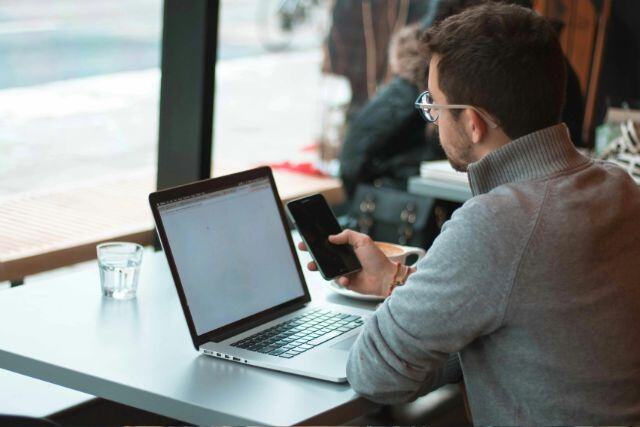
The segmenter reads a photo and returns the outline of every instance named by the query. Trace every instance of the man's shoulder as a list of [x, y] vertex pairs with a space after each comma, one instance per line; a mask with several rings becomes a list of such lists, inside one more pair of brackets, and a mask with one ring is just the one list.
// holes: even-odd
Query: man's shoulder
[[503, 227], [509, 225], [516, 225], [520, 226], [525, 222], [530, 222], [531, 218], [537, 215], [544, 200], [547, 189], [547, 182], [531, 182], [526, 185], [510, 184], [502, 185], [487, 193], [475, 196], [468, 200], [451, 217], [459, 222], [470, 222], [479, 227]]
[[[635, 193], [640, 194], [639, 184], [635, 181], [628, 171], [623, 168], [622, 165], [608, 160], [596, 159], [593, 162], [593, 167], [603, 173], [607, 174], [608, 182], [612, 183], [621, 187], [622, 188], [627, 186]], [[605, 181], [600, 178], [599, 182]]]

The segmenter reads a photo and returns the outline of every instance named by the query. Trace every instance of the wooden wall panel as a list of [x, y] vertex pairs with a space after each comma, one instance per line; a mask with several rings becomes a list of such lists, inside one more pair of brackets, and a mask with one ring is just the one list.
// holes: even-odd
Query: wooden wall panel
[[571, 36], [572, 40], [570, 45], [569, 54], [569, 60], [577, 73], [581, 84], [583, 95], [586, 93], [591, 72], [592, 63], [597, 25], [597, 13], [591, 1], [585, 0], [574, 0], [575, 15]]
[[552, 19], [561, 21], [564, 25], [560, 35], [560, 41], [563, 49], [568, 59], [578, 76], [583, 95], [586, 96], [591, 71], [598, 16], [591, 0], [535, 0], [534, 7], [539, 13]]

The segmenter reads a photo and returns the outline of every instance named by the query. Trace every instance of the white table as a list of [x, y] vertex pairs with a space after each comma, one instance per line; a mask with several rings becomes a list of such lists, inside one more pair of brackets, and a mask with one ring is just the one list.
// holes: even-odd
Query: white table
[[444, 200], [463, 203], [472, 197], [471, 190], [468, 185], [462, 185], [458, 182], [427, 178], [417, 176], [409, 178], [408, 183], [408, 192], [415, 194], [431, 197]]
[[[0, 367], [9, 370], [189, 423], [226, 425], [253, 424], [277, 425], [342, 423], [375, 409], [376, 405], [356, 395], [348, 384], [336, 384], [275, 372], [199, 355], [193, 347], [164, 254], [147, 252], [143, 261], [138, 298], [128, 301], [104, 300], [100, 294], [97, 267], [52, 279], [46, 282], [5, 290], [0, 296]], [[332, 292], [317, 273], [305, 272], [313, 299], [374, 309], [371, 303], [353, 301]]]

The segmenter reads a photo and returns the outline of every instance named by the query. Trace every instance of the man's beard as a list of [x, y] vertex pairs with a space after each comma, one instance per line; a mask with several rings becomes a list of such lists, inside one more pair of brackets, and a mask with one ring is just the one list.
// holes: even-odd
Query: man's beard
[[449, 162], [453, 169], [459, 172], [464, 172], [466, 173], [468, 169], [468, 163], [466, 163], [458, 162], [447, 156], [447, 158]]
[[459, 172], [467, 172], [469, 164], [475, 161], [472, 154], [472, 144], [465, 133], [457, 126], [455, 128], [459, 138], [454, 148], [455, 158], [444, 150], [448, 160], [453, 169]]

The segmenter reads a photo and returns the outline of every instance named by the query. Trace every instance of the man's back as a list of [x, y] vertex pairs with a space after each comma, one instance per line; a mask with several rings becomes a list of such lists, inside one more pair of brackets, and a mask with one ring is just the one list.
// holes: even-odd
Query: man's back
[[[528, 219], [517, 215], [529, 215], [535, 222], [532, 232], [523, 234], [527, 246], [518, 266], [502, 327], [487, 337], [481, 337], [461, 353], [471, 400], [490, 398], [511, 401], [516, 408], [514, 423], [541, 422], [543, 415], [545, 424], [569, 423], [630, 422], [640, 420], [640, 270], [637, 266], [640, 259], [640, 190], [624, 171], [613, 165], [600, 162], [590, 162], [551, 179], [499, 187], [486, 195], [486, 203], [493, 203], [495, 198], [508, 201], [503, 208], [511, 213], [510, 224], [524, 224]], [[541, 203], [530, 212], [516, 206], [519, 200], [534, 200], [539, 198]], [[486, 413], [487, 419], [495, 419], [498, 413]], [[489, 373], [497, 369], [504, 373], [493, 376]], [[483, 372], [477, 378], [474, 372]]]
[[[414, 275], [378, 311], [351, 354], [349, 378], [356, 389], [376, 400], [403, 401], [429, 389], [425, 385], [437, 380], [429, 373], [451, 353], [459, 351], [475, 424], [587, 424], [640, 422], [640, 270], [636, 267], [640, 254], [640, 190], [626, 173], [615, 166], [586, 159], [574, 150], [562, 124], [516, 140], [469, 168], [472, 188], [477, 195], [455, 213]], [[377, 378], [387, 378], [393, 370], [399, 385], [392, 395]]]

